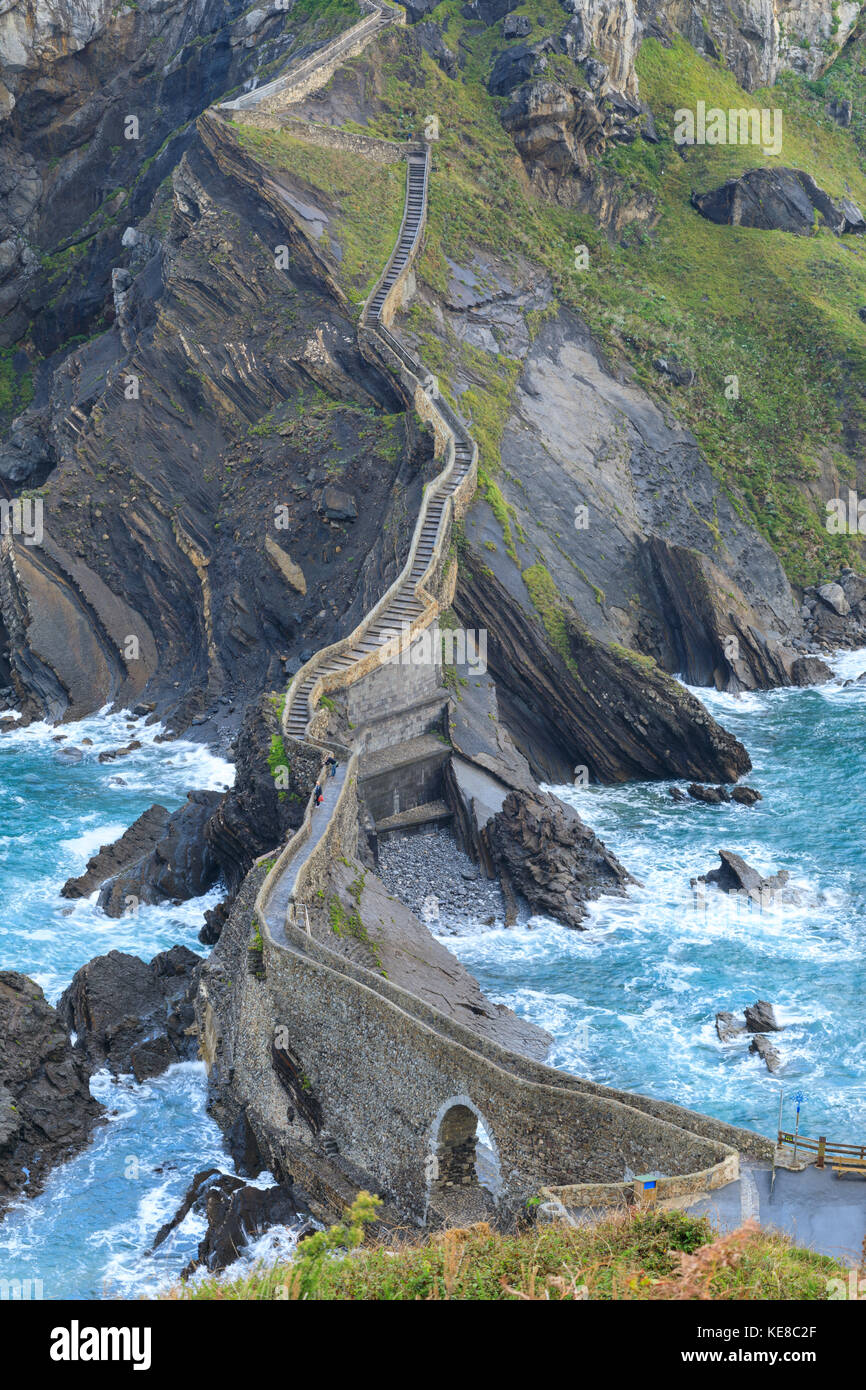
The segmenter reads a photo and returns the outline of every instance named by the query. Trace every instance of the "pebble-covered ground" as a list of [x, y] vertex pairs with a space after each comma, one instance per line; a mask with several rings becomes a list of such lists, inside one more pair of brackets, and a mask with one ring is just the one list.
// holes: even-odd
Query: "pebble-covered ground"
[[418, 834], [389, 837], [380, 843], [378, 876], [411, 910], [435, 932], [463, 933], [470, 929], [477, 931], [479, 925], [503, 925], [505, 917], [504, 901], [498, 883], [485, 877], [447, 830], [438, 829]]

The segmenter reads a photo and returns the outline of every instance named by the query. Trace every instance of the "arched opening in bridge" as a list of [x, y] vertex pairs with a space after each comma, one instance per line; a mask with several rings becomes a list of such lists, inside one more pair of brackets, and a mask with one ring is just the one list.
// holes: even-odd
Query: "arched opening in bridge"
[[468, 1097], [456, 1097], [441, 1108], [434, 1125], [429, 1166], [430, 1174], [428, 1212], [428, 1221], [434, 1223], [461, 1224], [489, 1217], [493, 1212], [501, 1187], [499, 1156], [495, 1143], [479, 1111]]

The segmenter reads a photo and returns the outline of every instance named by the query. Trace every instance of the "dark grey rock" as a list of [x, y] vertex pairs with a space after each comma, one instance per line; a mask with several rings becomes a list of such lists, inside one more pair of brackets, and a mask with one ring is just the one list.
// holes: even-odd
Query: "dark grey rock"
[[98, 904], [109, 916], [118, 917], [128, 910], [130, 898], [137, 903], [156, 904], [169, 901], [178, 902], [201, 895], [214, 885], [219, 872], [219, 866], [206, 838], [207, 825], [223, 801], [223, 794], [215, 791], [196, 791], [188, 793], [187, 803], [168, 817], [152, 849], [136, 862], [130, 863], [102, 885]]
[[58, 1012], [48, 1004], [39, 986], [29, 978], [11, 970], [0, 972], [0, 1212], [15, 1196], [38, 1193], [50, 1168], [86, 1145], [93, 1127], [103, 1108], [90, 1094], [87, 1069], [80, 1055], [73, 1050]]
[[785, 887], [790, 875], [786, 870], [765, 879], [739, 855], [732, 851], [719, 850], [720, 867], [692, 881], [692, 885], [703, 883], [715, 886], [725, 893], [744, 893], [757, 904], [765, 906]]
[[172, 1062], [195, 1059], [198, 1051], [193, 1004], [202, 959], [178, 944], [146, 963], [137, 957], [116, 951], [94, 958], [78, 970], [58, 1003], [57, 1014], [69, 1032], [77, 1034], [76, 1054], [84, 1056], [93, 1071], [105, 1065], [116, 1074], [132, 1072], [138, 1081], [161, 1073]]
[[781, 1031], [781, 1027], [776, 1020], [773, 1007], [768, 1001], [759, 999], [754, 1004], [747, 1007], [744, 1011], [746, 1026], [751, 1033], [760, 1033]]
[[738, 785], [733, 788], [731, 792], [731, 799], [736, 803], [748, 806], [752, 806], [762, 799], [761, 794], [754, 788], [744, 785]]
[[715, 1026], [720, 1041], [725, 1042], [730, 1040], [746, 1030], [745, 1023], [738, 1021], [733, 1013], [727, 1012], [718, 1012], [716, 1016]]
[[800, 235], [812, 235], [816, 214], [820, 222], [836, 233], [861, 232], [866, 228], [861, 210], [847, 198], [837, 206], [809, 174], [792, 168], [765, 169], [758, 168], [749, 170], [718, 188], [705, 193], [692, 195], [692, 205], [707, 219], [718, 224], [743, 226], [766, 230], [779, 230]]
[[701, 784], [693, 783], [687, 787], [688, 795], [694, 799], [709, 804], [722, 804], [730, 801], [731, 797], [726, 787], [721, 785], [715, 786], [706, 786]]
[[781, 1058], [778, 1051], [765, 1036], [758, 1035], [753, 1038], [749, 1048], [750, 1053], [755, 1053], [763, 1059], [769, 1072], [775, 1073], [781, 1064]]

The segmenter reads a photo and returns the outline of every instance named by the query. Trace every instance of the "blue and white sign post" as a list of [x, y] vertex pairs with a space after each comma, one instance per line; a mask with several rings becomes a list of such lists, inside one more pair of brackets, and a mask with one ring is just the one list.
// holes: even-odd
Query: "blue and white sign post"
[[802, 1091], [798, 1090], [794, 1093], [793, 1098], [796, 1104], [796, 1120], [794, 1142], [794, 1150], [793, 1154], [794, 1160], [796, 1163], [798, 1137], [800, 1117], [800, 1110], [805, 1098]]

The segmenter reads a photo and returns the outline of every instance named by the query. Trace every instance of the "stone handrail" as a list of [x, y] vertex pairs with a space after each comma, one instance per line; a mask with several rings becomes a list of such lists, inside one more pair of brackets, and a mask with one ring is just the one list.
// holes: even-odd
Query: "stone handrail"
[[[310, 673], [358, 645], [385, 611], [411, 575], [427, 520], [429, 496], [450, 483], [456, 467], [456, 440], [471, 449], [471, 467], [454, 493], [471, 495], [475, 484], [478, 451], [465, 426], [444, 402], [429, 395], [430, 376], [419, 361], [386, 326], [398, 301], [407, 274], [421, 241], [426, 214], [430, 161], [430, 145], [406, 143], [401, 147], [406, 156], [423, 153], [425, 161], [422, 210], [408, 251], [400, 246], [410, 213], [411, 184], [407, 173], [404, 213], [395, 246], [367, 301], [359, 331], [359, 344], [399, 377], [406, 393], [423, 417], [433, 418], [438, 450], [445, 460], [442, 470], [425, 487], [406, 561], [396, 579], [350, 634], [315, 653], [292, 679], [284, 702], [282, 728], [287, 735], [287, 717], [294, 693]], [[391, 640], [384, 643], [346, 672], [324, 672], [309, 694], [310, 715], [304, 740], [322, 751], [321, 780], [325, 773], [324, 758], [331, 750], [311, 731], [312, 712], [323, 693], [357, 679], [399, 651], [434, 621], [441, 609], [435, 595], [427, 587], [441, 562], [449, 539], [454, 507], [454, 495], [446, 497], [437, 535], [428, 564], [413, 590], [423, 610]], [[398, 18], [386, 0], [361, 0], [372, 12], [333, 42], [269, 84], [222, 105], [230, 111], [254, 108], [277, 92], [286, 93], [303, 84], [315, 71], [330, 68], [336, 59]], [[300, 858], [288, 897], [298, 899], [311, 867], [300, 853], [312, 834], [314, 804], [311, 796], [301, 825], [282, 850], [257, 895], [256, 912], [267, 930], [268, 905], [293, 861]], [[357, 752], [331, 743], [348, 760], [342, 786], [329, 815], [329, 823], [340, 816], [357, 774]], [[372, 304], [400, 254], [405, 263], [377, 312], [370, 312]], [[378, 153], [384, 141], [370, 139], [371, 153]], [[319, 842], [326, 851], [329, 835], [328, 827]], [[359, 135], [356, 139], [363, 149], [367, 139]]]
[[360, 7], [369, 11], [363, 18], [325, 46], [268, 83], [220, 104], [222, 109], [240, 110], [259, 105], [273, 96], [286, 94], [355, 48], [360, 48], [380, 29], [394, 23], [405, 23], [405, 13], [389, 0], [359, 0]]
[[[445, 438], [445, 465], [439, 474], [426, 485], [405, 565], [382, 597], [347, 636], [321, 649], [296, 673], [287, 692], [283, 713], [284, 730], [294, 694], [312, 672], [354, 648], [386, 610], [396, 594], [408, 580], [415, 562], [422, 532], [426, 523], [430, 496], [450, 481], [456, 466], [455, 444], [459, 435], [472, 449], [473, 466], [459, 487], [459, 493], [474, 490], [477, 449], [467, 429], [441, 399], [431, 397], [425, 389], [429, 377], [422, 365], [399, 341], [381, 321], [391, 309], [403, 287], [398, 277], [375, 319], [366, 312], [359, 333], [360, 343], [376, 349], [378, 339], [397, 356], [404, 388], [414, 399], [420, 414], [438, 414], [440, 438]], [[309, 703], [313, 709], [321, 695], [352, 683], [407, 645], [438, 616], [439, 605], [426, 586], [441, 560], [450, 532], [454, 500], [449, 497], [429, 564], [415, 586], [415, 595], [423, 605], [423, 611], [390, 642], [345, 672], [323, 674], [311, 690]], [[394, 263], [408, 210], [409, 184], [407, 179], [406, 204], [397, 245], [367, 301], [370, 305]], [[423, 218], [406, 262], [408, 268], [420, 242]], [[429, 171], [429, 147], [425, 154]]]

